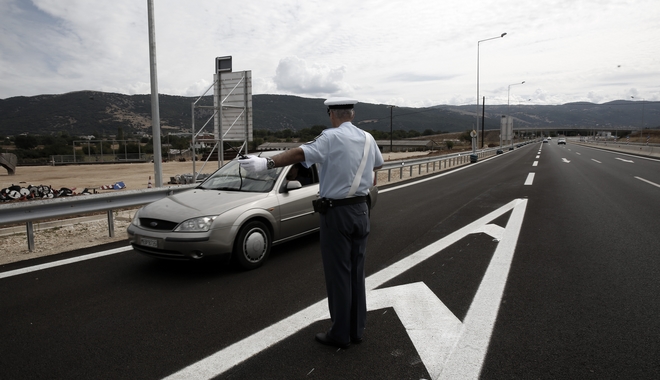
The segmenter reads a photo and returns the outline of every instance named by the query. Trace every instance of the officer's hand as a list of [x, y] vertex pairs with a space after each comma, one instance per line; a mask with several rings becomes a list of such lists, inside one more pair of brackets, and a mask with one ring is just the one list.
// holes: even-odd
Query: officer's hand
[[244, 158], [239, 159], [240, 166], [248, 171], [253, 171], [258, 172], [267, 170], [267, 162], [266, 158], [254, 156], [249, 155]]

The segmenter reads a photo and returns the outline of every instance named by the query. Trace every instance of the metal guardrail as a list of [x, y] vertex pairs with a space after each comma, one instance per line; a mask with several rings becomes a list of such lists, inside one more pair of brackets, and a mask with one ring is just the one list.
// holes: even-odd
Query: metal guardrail
[[[398, 172], [398, 180], [403, 179], [404, 173], [407, 170], [409, 177], [413, 177], [415, 168], [417, 168], [417, 174], [421, 175], [423, 166], [426, 166], [426, 173], [429, 173], [470, 163], [471, 152], [461, 152], [440, 156], [421, 158], [416, 158], [394, 162], [389, 162], [385, 164], [377, 172], [387, 171], [387, 182], [392, 182], [392, 174]], [[494, 154], [495, 149], [488, 149], [475, 152], [479, 159]]]
[[34, 233], [33, 222], [42, 220], [95, 213], [106, 211], [110, 237], [114, 237], [114, 225], [113, 210], [147, 204], [163, 198], [169, 195], [189, 189], [197, 185], [194, 184], [173, 187], [123, 191], [115, 194], [110, 193], [106, 194], [82, 195], [77, 196], [7, 204], [0, 206], [0, 226], [26, 222], [28, 245], [29, 252], [34, 249]]
[[[34, 232], [33, 223], [37, 221], [102, 212], [107, 212], [109, 236], [114, 238], [114, 223], [113, 210], [144, 205], [158, 200], [170, 195], [196, 187], [197, 183], [170, 187], [123, 191], [119, 193], [84, 195], [69, 197], [5, 204], [0, 207], [0, 226], [21, 223], [26, 223], [26, 228], [29, 252], [34, 250]], [[387, 163], [377, 172], [388, 171], [388, 182], [392, 181], [392, 172], [399, 171], [399, 179], [403, 179], [404, 169], [409, 171], [409, 175], [412, 176], [415, 167], [420, 175], [425, 164], [427, 173], [450, 168], [470, 163], [471, 152], [462, 152], [439, 156], [424, 158], [418, 158]], [[493, 155], [498, 148], [491, 148], [475, 152], [479, 159]]]

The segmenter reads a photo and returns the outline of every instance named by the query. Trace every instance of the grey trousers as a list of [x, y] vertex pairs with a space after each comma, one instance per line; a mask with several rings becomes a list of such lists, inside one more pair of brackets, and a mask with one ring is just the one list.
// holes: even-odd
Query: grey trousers
[[351, 338], [361, 339], [366, 323], [366, 302], [365, 275], [364, 270], [367, 238], [370, 231], [370, 222], [366, 203], [330, 208], [326, 214], [320, 216], [320, 232], [321, 250], [325, 276], [329, 310], [332, 322], [332, 326], [328, 333], [331, 338], [344, 344], [350, 342]]

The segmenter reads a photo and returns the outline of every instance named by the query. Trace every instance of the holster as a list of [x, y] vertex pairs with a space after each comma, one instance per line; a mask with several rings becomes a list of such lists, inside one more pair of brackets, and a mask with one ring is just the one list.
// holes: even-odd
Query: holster
[[326, 214], [328, 209], [330, 206], [328, 199], [324, 198], [320, 198], [312, 201], [313, 205], [314, 212], [316, 212], [322, 214]]

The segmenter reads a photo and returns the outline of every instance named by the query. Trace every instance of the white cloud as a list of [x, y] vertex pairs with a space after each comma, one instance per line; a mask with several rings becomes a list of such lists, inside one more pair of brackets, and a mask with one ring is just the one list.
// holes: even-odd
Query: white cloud
[[348, 96], [352, 95], [352, 90], [350, 86], [342, 80], [347, 70], [344, 66], [332, 68], [322, 64], [314, 63], [308, 63], [304, 60], [297, 57], [286, 57], [279, 61], [274, 79], [277, 89], [282, 92], [295, 94], [298, 93], [321, 97], [329, 95], [342, 94]]

